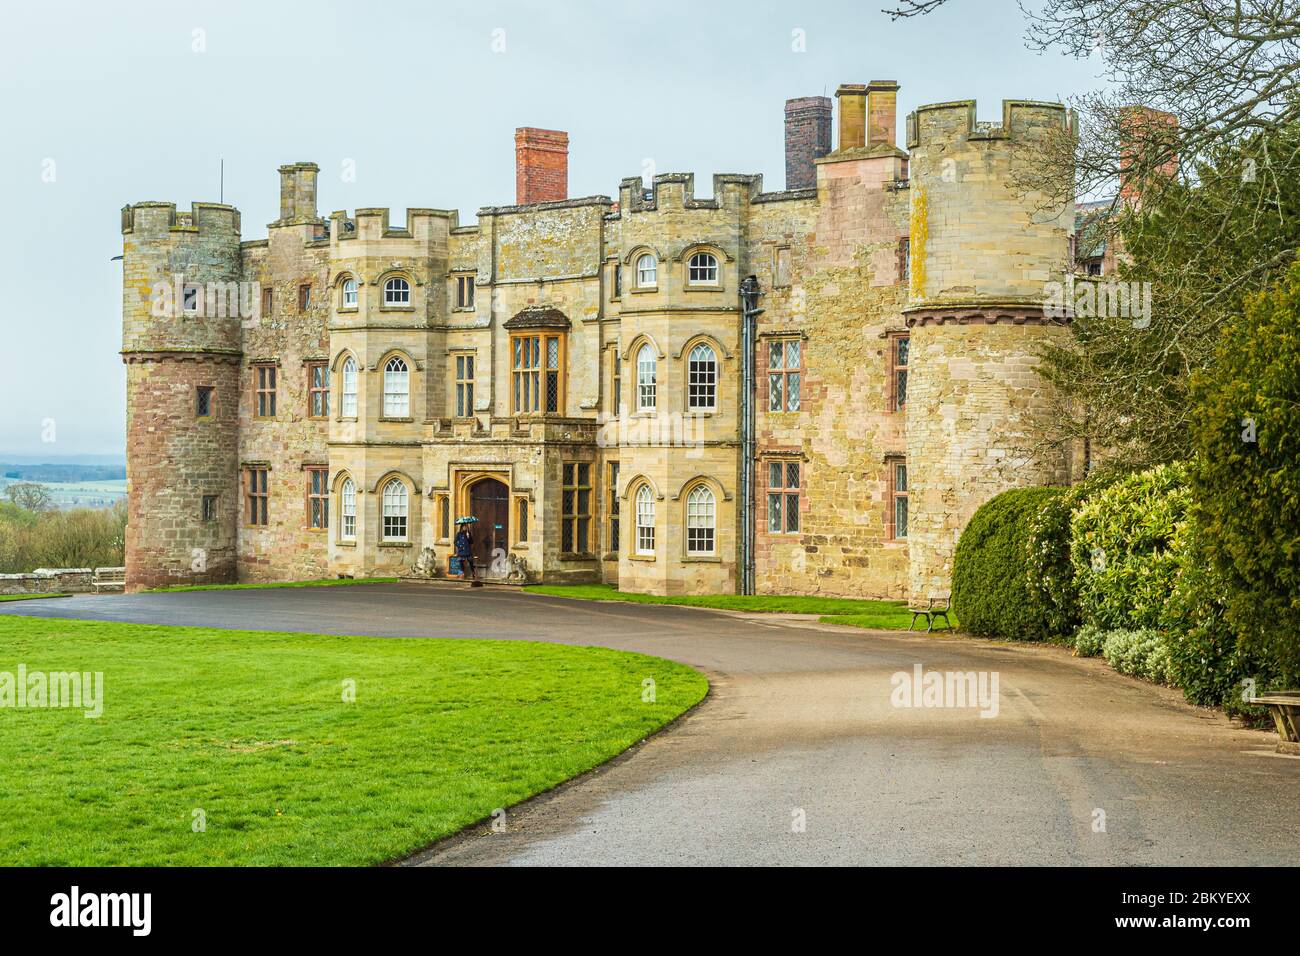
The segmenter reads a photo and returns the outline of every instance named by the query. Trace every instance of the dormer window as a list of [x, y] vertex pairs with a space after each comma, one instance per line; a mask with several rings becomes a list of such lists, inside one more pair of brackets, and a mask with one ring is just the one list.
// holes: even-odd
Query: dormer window
[[342, 287], [342, 306], [345, 308], [356, 307], [358, 303], [358, 284], [356, 278], [348, 278], [344, 280]]
[[636, 274], [638, 287], [654, 287], [657, 283], [657, 259], [651, 254], [647, 253], [640, 256], [637, 260]]
[[697, 252], [691, 256], [688, 265], [688, 282], [693, 285], [718, 285], [718, 262], [715, 255], [705, 252]]
[[406, 306], [410, 304], [410, 286], [406, 279], [399, 277], [394, 277], [387, 280], [384, 287], [384, 304], [388, 306]]

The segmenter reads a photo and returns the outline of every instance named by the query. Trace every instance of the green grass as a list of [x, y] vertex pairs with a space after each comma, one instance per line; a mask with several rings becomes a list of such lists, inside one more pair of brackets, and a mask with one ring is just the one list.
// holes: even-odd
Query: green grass
[[[778, 595], [702, 595], [669, 597], [621, 592], [611, 585], [536, 585], [523, 588], [528, 592], [572, 599], [686, 606], [763, 613], [791, 613], [819, 615], [820, 622], [878, 629], [907, 629], [912, 617], [905, 601]], [[955, 628], [957, 619], [953, 615], [952, 620]]]
[[[0, 670], [103, 672], [103, 714], [92, 720], [76, 709], [0, 708], [0, 865], [298, 865], [371, 864], [399, 857], [610, 759], [700, 701], [708, 690], [704, 677], [682, 665], [634, 653], [526, 642], [344, 637], [0, 617]], [[643, 702], [643, 681], [655, 681], [656, 702]], [[355, 702], [343, 702], [344, 680], [355, 681]], [[205, 813], [206, 831], [193, 832], [194, 810]]]
[[340, 578], [287, 582], [187, 585], [179, 585], [160, 588], [147, 589], [152, 592], [177, 592], [244, 589], [267, 589], [323, 587], [375, 584], [397, 583], [401, 579], [394, 577], [378, 577], [374, 578]]
[[51, 592], [47, 593], [28, 593], [4, 595], [0, 595], [0, 602], [7, 602], [29, 600], [51, 598], [67, 597], [72, 596], [68, 593], [64, 592]]

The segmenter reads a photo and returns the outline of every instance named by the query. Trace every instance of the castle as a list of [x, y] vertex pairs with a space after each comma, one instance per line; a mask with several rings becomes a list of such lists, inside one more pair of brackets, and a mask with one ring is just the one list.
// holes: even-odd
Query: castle
[[1068, 449], [1040, 449], [1032, 425], [1046, 387], [1035, 370], [1042, 342], [1066, 330], [1043, 311], [1043, 286], [1069, 264], [1075, 209], [1042, 211], [1042, 197], [1009, 188], [1016, 148], [1071, 127], [1059, 103], [1004, 101], [1001, 124], [977, 123], [973, 101], [925, 105], [906, 118], [906, 151], [896, 144], [896, 82], [877, 81], [838, 88], [838, 138], [832, 149], [832, 100], [822, 96], [786, 102], [786, 190], [764, 192], [760, 175], [714, 175], [711, 199], [696, 198], [691, 174], [622, 179], [617, 196], [567, 197], [567, 134], [525, 127], [516, 132], [516, 204], [479, 209], [477, 225], [461, 225], [456, 211], [413, 207], [399, 227], [382, 207], [318, 215], [316, 164], [282, 166], [280, 214], [263, 240], [241, 241], [240, 212], [227, 204], [142, 202], [124, 207], [123, 358], [127, 365], [129, 510], [126, 587], [410, 574], [430, 547], [443, 574], [459, 516], [474, 515], [479, 564], [490, 576], [545, 582], [612, 582], [622, 590], [659, 594], [755, 592], [923, 599], [947, 593], [956, 538], [977, 506], [1010, 486], [1066, 482], [1077, 470]]

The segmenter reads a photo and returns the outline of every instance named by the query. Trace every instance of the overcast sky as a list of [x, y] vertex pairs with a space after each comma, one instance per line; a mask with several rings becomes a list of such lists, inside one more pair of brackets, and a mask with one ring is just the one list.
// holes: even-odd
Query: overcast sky
[[[134, 2], [25, 0], [7, 5], [0, 73], [5, 108], [0, 133], [0, 181], [7, 185], [0, 243], [7, 276], [4, 374], [0, 376], [0, 458], [6, 453], [57, 456], [123, 452], [125, 388], [120, 356], [120, 206], [142, 200], [215, 201], [220, 159], [225, 160], [225, 200], [241, 209], [245, 239], [262, 238], [278, 211], [278, 165], [306, 159], [320, 164], [319, 210], [390, 206], [398, 223], [407, 207], [459, 208], [462, 223], [473, 223], [478, 207], [514, 202], [513, 130], [525, 124], [570, 132], [570, 195], [616, 194], [619, 179], [645, 171], [696, 173], [697, 195], [708, 196], [713, 172], [761, 172], [769, 189], [783, 188], [782, 111], [786, 97], [833, 93], [839, 82], [900, 81], [899, 121], [920, 103], [976, 98], [981, 120], [999, 120], [1002, 98], [1062, 100], [1096, 84], [1097, 64], [1026, 51], [1023, 19], [1014, 0], [955, 0], [928, 17], [892, 23], [879, 9], [893, 0], [653, 2], [328, 2], [138, 0]], [[355, 161], [355, 182], [341, 177], [345, 160]]]

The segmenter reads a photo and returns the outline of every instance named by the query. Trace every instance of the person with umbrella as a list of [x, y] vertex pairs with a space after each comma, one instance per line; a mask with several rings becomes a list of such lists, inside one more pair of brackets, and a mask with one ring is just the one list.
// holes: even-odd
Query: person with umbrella
[[472, 550], [473, 542], [472, 527], [479, 519], [473, 516], [463, 516], [456, 519], [455, 523], [458, 528], [454, 541], [454, 549], [460, 565], [460, 576], [463, 581], [467, 569], [474, 586], [481, 586], [481, 582], [477, 579]]

